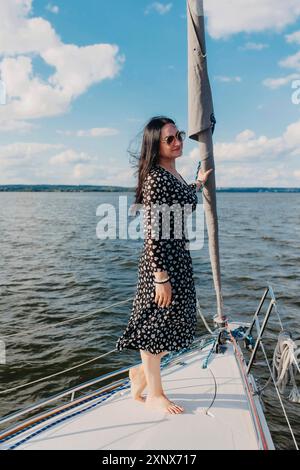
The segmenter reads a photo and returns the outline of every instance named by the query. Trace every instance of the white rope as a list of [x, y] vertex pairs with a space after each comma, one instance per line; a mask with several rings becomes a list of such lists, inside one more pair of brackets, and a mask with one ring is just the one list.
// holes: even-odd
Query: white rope
[[214, 335], [214, 333], [210, 328], [207, 323], [203, 315], [201, 310], [200, 305], [198, 298], [197, 296], [197, 307], [201, 318], [208, 332], [212, 335]]
[[275, 310], [275, 312], [278, 318], [281, 328], [282, 332], [284, 330], [280, 315], [279, 316], [279, 312], [278, 310], [276, 301], [274, 301], [272, 302]]
[[62, 325], [68, 323], [70, 323], [78, 319], [86, 318], [89, 316], [94, 315], [115, 306], [128, 302], [134, 298], [132, 297], [131, 297], [127, 299], [126, 300], [115, 303], [96, 311], [86, 314], [81, 315], [70, 319], [55, 323], [55, 324], [50, 325], [46, 325], [38, 328], [25, 331], [23, 331], [9, 335], [2, 336], [0, 337], [1, 339], [5, 339], [18, 336], [23, 336], [27, 333], [31, 333], [30, 334], [34, 333], [38, 331], [47, 330], [58, 325]]
[[33, 384], [41, 382], [69, 371], [73, 370], [89, 363], [93, 362], [110, 354], [115, 351], [118, 351], [115, 349], [104, 354], [92, 359], [85, 362], [72, 367], [68, 369], [62, 371], [42, 378], [22, 385], [12, 388], [0, 391], [0, 395], [26, 387]]
[[260, 345], [262, 350], [265, 357], [266, 363], [270, 373], [270, 377], [272, 378], [277, 395], [283, 411], [285, 418], [287, 423], [296, 448], [298, 450], [299, 450], [297, 442], [292, 428], [288, 417], [279, 391], [278, 387], [277, 387], [275, 378], [271, 368], [269, 362], [265, 349], [262, 342], [260, 340]]
[[288, 332], [284, 331], [279, 334], [278, 340], [273, 357], [273, 373], [276, 380], [276, 384], [281, 394], [284, 394], [287, 385], [291, 383], [293, 387], [288, 399], [293, 402], [300, 403], [300, 394], [295, 381], [295, 374], [300, 371], [298, 361], [298, 357], [300, 354], [300, 347], [297, 348], [296, 342], [292, 340], [291, 336]]

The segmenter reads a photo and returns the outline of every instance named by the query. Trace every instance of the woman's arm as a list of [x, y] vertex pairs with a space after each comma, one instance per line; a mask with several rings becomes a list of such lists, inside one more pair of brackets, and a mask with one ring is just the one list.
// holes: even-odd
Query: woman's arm
[[157, 276], [158, 280], [166, 278], [167, 271], [166, 256], [167, 256], [166, 247], [169, 240], [166, 238], [162, 238], [161, 229], [161, 224], [160, 219], [164, 220], [164, 214], [167, 209], [167, 194], [162, 188], [161, 182], [157, 174], [153, 172], [147, 176], [143, 186], [144, 223], [145, 231], [145, 250], [150, 260], [153, 271]]
[[[163, 190], [161, 182], [155, 173], [148, 175], [144, 183], [143, 189], [144, 219], [144, 224], [146, 225], [145, 242], [145, 250], [150, 262], [154, 277], [153, 281], [163, 281], [169, 278], [166, 259], [167, 255], [167, 251], [166, 244], [170, 241], [168, 238], [162, 239], [160, 217], [164, 218], [164, 212], [168, 207], [166, 189]], [[169, 280], [160, 284], [155, 284], [155, 297], [154, 301], [160, 307], [168, 307], [172, 299], [172, 288]], [[161, 214], [157, 211], [160, 205]], [[151, 233], [154, 228], [155, 234]]]
[[214, 169], [209, 169], [208, 171], [204, 172], [200, 168], [197, 179], [194, 183], [189, 184], [190, 187], [195, 187], [196, 191], [201, 190], [202, 192], [203, 187], [204, 187], [207, 180], [212, 171], [214, 171]]

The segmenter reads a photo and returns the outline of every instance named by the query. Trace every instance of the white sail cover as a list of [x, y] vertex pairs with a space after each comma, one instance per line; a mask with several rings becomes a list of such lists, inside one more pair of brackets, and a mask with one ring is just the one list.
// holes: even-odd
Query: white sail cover
[[[188, 45], [188, 81], [189, 137], [199, 142], [199, 157], [203, 171], [211, 169], [215, 169], [212, 136], [215, 122], [212, 95], [207, 69], [207, 58], [205, 40], [205, 27], [203, 9], [203, 0], [187, 0]], [[225, 317], [223, 313], [223, 303], [221, 291], [221, 280], [217, 215], [216, 198], [215, 170], [210, 175], [203, 192], [203, 201], [209, 241], [209, 250], [217, 302], [218, 319], [222, 319]]]

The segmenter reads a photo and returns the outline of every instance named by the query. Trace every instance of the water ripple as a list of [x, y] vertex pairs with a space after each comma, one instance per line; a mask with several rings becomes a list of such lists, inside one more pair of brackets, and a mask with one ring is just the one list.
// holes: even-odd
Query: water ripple
[[[0, 365], [1, 388], [16, 386], [68, 368], [97, 356], [114, 348], [116, 339], [124, 329], [132, 308], [131, 302], [102, 310], [109, 305], [134, 296], [139, 258], [142, 251], [142, 240], [101, 240], [96, 238], [96, 210], [101, 201], [118, 205], [117, 193], [63, 193], [1, 193], [0, 216], [1, 241], [0, 254], [4, 267], [0, 273], [0, 294], [1, 333], [6, 335], [21, 332], [21, 336], [6, 340], [7, 354], [7, 365]], [[285, 327], [293, 332], [293, 338], [300, 338], [299, 313], [300, 242], [298, 238], [300, 214], [299, 194], [242, 194], [218, 193], [218, 206], [222, 281], [225, 312], [232, 319], [250, 322], [265, 287], [269, 283], [273, 286]], [[68, 373], [44, 384], [37, 384], [28, 389], [20, 390], [0, 402], [0, 416], [67, 388], [140, 359], [136, 351], [125, 351], [104, 358], [99, 362]], [[205, 233], [205, 246], [199, 251], [192, 251], [195, 285], [202, 310], [210, 323], [216, 312], [216, 302], [208, 250], [207, 237]], [[291, 442], [273, 391], [267, 388], [266, 405], [272, 434], [278, 448], [288, 449]], [[271, 357], [278, 332], [276, 317], [271, 317], [265, 346]], [[266, 380], [267, 373], [258, 356], [255, 373]], [[294, 405], [287, 405], [295, 421], [300, 419], [300, 410]], [[94, 311], [92, 316], [63, 324], [56, 324]], [[199, 334], [204, 331], [200, 321], [197, 328]], [[39, 332], [33, 331], [40, 327], [47, 327]]]

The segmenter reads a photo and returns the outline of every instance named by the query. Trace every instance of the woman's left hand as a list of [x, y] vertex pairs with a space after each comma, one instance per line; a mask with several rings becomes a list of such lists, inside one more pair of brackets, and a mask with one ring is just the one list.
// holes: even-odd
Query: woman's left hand
[[197, 180], [199, 180], [204, 184], [205, 184], [209, 176], [214, 170], [215, 169], [210, 169], [205, 172], [200, 168], [199, 172], [198, 173]]

